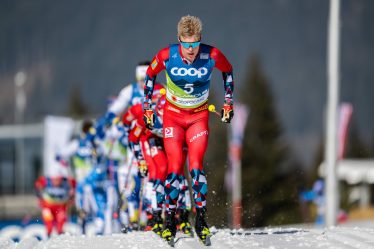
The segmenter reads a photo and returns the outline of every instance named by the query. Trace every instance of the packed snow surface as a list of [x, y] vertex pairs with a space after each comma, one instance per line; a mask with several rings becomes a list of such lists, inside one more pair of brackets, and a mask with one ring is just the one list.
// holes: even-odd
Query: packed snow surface
[[[208, 247], [201, 244], [196, 237], [192, 238], [178, 233], [175, 248], [188, 249], [193, 248], [216, 248], [220, 249], [235, 248], [251, 249], [258, 248], [274, 249], [299, 248], [360, 248], [365, 249], [374, 248], [374, 228], [362, 227], [348, 227], [314, 228], [269, 228], [250, 230], [230, 230], [212, 229], [214, 234], [211, 239], [212, 245]], [[0, 248], [3, 249], [101, 249], [137, 249], [172, 248], [152, 232], [131, 232], [127, 234], [117, 234], [101, 236], [65, 235], [55, 236], [48, 240], [40, 241], [34, 238], [24, 238], [20, 243], [15, 243], [9, 239], [5, 238], [0, 238]]]

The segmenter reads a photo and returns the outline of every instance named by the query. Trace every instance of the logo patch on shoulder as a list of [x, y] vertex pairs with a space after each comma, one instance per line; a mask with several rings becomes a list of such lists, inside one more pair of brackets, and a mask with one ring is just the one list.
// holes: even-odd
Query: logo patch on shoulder
[[155, 69], [158, 64], [157, 59], [154, 59], [151, 64], [151, 68], [154, 69]]
[[173, 127], [165, 127], [164, 130], [164, 137], [166, 138], [170, 138], [174, 137], [173, 131]]
[[209, 59], [209, 54], [205, 53], [201, 53], [200, 55], [200, 59]]

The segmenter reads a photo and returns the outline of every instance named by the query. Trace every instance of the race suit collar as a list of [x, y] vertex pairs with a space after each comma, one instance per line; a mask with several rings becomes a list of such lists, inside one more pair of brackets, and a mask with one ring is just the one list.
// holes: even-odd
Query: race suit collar
[[178, 45], [178, 50], [182, 60], [185, 64], [190, 65], [194, 63], [198, 57], [198, 56], [200, 53], [201, 47], [200, 47], [198, 52], [193, 62], [191, 62], [183, 56], [181, 48], [181, 44]]

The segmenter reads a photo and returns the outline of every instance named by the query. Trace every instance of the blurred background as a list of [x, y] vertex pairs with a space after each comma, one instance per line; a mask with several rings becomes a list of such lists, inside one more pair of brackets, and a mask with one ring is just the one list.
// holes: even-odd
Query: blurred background
[[[91, 1], [1, 0], [0, 5], [0, 222], [36, 220], [39, 214], [33, 188], [35, 179], [43, 173], [43, 120], [48, 115], [68, 117], [77, 121], [87, 118], [95, 119], [105, 114], [107, 96], [116, 95], [123, 87], [135, 81], [135, 67], [139, 61], [150, 60], [162, 48], [177, 42], [176, 27], [181, 16], [188, 14], [199, 16], [203, 23], [203, 42], [218, 47], [233, 64], [235, 81], [235, 100], [244, 104], [249, 110], [243, 141], [242, 156], [242, 211], [241, 222], [243, 227], [252, 227], [313, 222], [316, 216], [316, 205], [302, 197], [303, 191], [311, 188], [319, 176], [318, 169], [323, 159], [325, 128], [325, 110], [327, 94], [327, 45], [329, 0], [260, 0], [154, 1]], [[374, 117], [373, 112], [374, 72], [372, 62], [374, 55], [374, 2], [369, 0], [341, 0], [340, 103], [349, 103], [353, 109], [347, 136], [345, 158], [368, 162], [369, 168], [374, 168], [370, 160], [374, 155]], [[209, 148], [205, 159], [209, 185], [208, 207], [210, 224], [226, 228], [232, 221], [229, 212], [232, 206], [227, 175], [229, 164], [228, 128], [212, 115]], [[351, 182], [341, 178], [340, 184], [341, 208], [351, 218], [374, 218], [370, 206], [373, 202], [373, 179], [361, 179]], [[220, 73], [215, 71], [211, 84], [211, 100], [219, 110], [223, 102], [223, 85]], [[360, 191], [366, 192], [364, 202]], [[165, 77], [161, 76], [157, 79], [163, 83]]]

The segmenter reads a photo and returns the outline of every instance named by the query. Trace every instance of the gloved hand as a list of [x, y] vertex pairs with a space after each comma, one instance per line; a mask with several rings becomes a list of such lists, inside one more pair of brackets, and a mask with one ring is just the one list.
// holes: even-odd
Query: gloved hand
[[140, 160], [138, 163], [139, 176], [142, 178], [143, 178], [147, 177], [148, 173], [148, 168], [145, 160]]
[[82, 209], [78, 209], [77, 211], [78, 213], [78, 217], [83, 220], [85, 219], [87, 215], [86, 211]]
[[144, 109], [143, 119], [146, 127], [151, 130], [153, 129], [155, 120], [155, 115], [152, 109], [150, 108], [145, 109], [147, 108]]
[[221, 121], [225, 123], [230, 123], [232, 118], [233, 118], [234, 114], [233, 105], [231, 104], [227, 104], [225, 103], [222, 108], [221, 113]]

